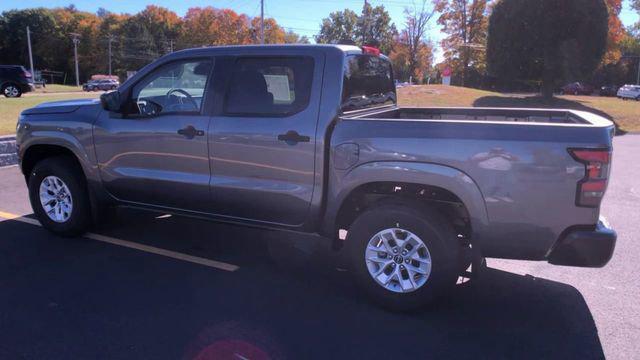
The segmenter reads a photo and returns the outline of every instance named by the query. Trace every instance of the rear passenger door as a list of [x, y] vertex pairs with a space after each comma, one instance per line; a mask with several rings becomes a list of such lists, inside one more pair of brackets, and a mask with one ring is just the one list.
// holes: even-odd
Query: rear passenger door
[[299, 225], [305, 222], [309, 209], [314, 183], [315, 134], [320, 102], [323, 56], [292, 55], [288, 56], [250, 56], [233, 58], [228, 61], [229, 76], [224, 94], [223, 105], [212, 119], [209, 145], [212, 175], [211, 182], [211, 193], [214, 213], [229, 217], [290, 225]]

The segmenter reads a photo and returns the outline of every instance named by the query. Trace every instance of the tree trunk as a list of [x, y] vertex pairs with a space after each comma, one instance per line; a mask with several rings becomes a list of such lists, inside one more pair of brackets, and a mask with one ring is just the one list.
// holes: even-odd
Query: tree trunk
[[555, 81], [553, 67], [554, 66], [553, 61], [554, 61], [550, 50], [545, 48], [544, 55], [544, 59], [542, 79], [542, 86], [541, 90], [543, 98], [550, 101], [553, 97], [554, 87]]
[[546, 78], [543, 79], [541, 91], [543, 98], [549, 100], [553, 98], [554, 88], [554, 81]]

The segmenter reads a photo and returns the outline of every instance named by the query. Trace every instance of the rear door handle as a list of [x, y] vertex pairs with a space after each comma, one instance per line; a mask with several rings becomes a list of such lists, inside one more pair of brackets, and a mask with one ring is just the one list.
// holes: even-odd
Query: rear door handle
[[278, 135], [278, 140], [286, 142], [289, 145], [294, 145], [298, 143], [299, 142], [310, 142], [310, 137], [308, 136], [301, 135], [295, 131], [290, 129], [287, 133]]
[[186, 127], [177, 131], [177, 133], [184, 136], [189, 139], [193, 139], [196, 136], [204, 136], [204, 131], [202, 130], [197, 130], [194, 126], [190, 125]]

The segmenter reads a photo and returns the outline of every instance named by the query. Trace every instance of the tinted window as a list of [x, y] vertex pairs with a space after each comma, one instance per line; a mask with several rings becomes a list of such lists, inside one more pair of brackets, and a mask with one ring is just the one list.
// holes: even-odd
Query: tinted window
[[131, 107], [133, 112], [145, 115], [155, 115], [172, 112], [189, 113], [200, 113], [209, 74], [213, 65], [211, 60], [189, 60], [167, 64], [150, 74], [139, 83], [135, 85], [132, 94], [132, 100], [135, 104]]
[[299, 112], [307, 107], [310, 95], [314, 64], [312, 58], [306, 57], [289, 57], [285, 58], [240, 58], [235, 62], [225, 104], [225, 113], [230, 114], [244, 115], [283, 116]]
[[388, 61], [381, 57], [365, 55], [355, 55], [346, 57], [344, 72], [342, 101], [342, 110], [346, 111], [378, 106], [395, 103], [396, 99], [395, 88], [392, 74], [391, 65]]

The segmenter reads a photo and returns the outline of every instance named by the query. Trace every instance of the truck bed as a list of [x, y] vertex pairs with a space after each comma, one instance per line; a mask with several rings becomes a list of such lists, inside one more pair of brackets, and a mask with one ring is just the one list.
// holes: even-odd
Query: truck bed
[[[489, 108], [406, 108], [390, 107], [358, 113], [346, 113], [338, 120], [332, 134], [331, 144], [358, 144], [358, 165], [379, 169], [389, 166], [406, 174], [419, 173], [416, 169], [411, 170], [409, 163], [423, 164], [459, 171], [459, 177], [476, 186], [483, 198], [480, 207], [487, 209], [488, 225], [483, 231], [485, 256], [542, 260], [547, 256], [547, 252], [567, 228], [575, 225], [596, 226], [599, 214], [598, 208], [576, 207], [576, 185], [584, 176], [584, 166], [573, 159], [568, 149], [587, 148], [611, 149], [611, 139], [615, 129], [613, 123], [600, 116], [585, 112], [568, 110]], [[339, 188], [343, 183], [328, 185]]]
[[463, 122], [516, 123], [551, 124], [575, 126], [611, 126], [610, 122], [602, 117], [583, 111], [560, 109], [495, 108], [475, 108], [471, 107], [463, 108], [458, 107], [452, 108], [434, 108], [430, 107], [420, 108], [411, 108], [395, 107], [395, 108], [376, 111], [365, 114], [354, 115], [353, 118], [359, 118], [393, 120], [430, 120]]

